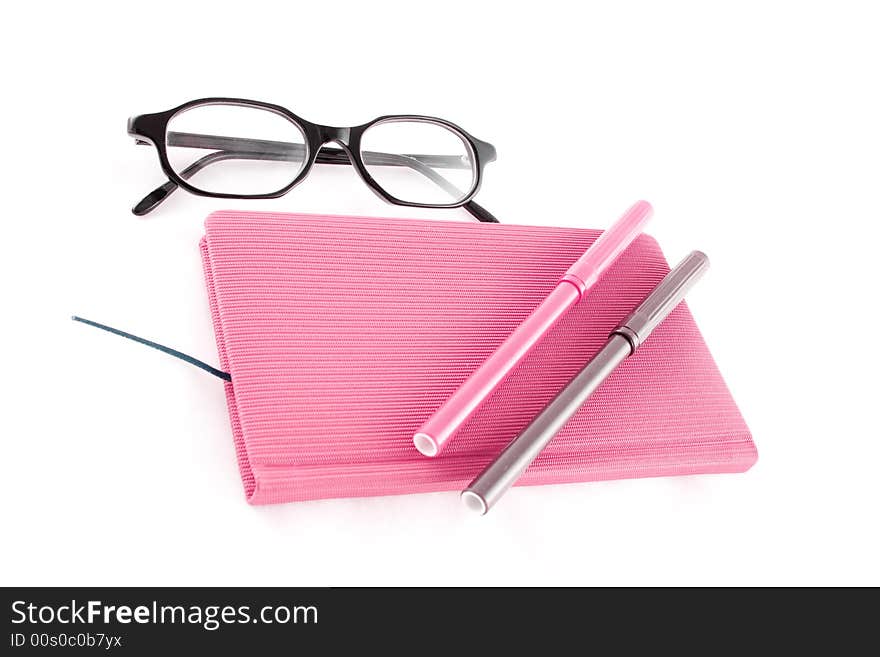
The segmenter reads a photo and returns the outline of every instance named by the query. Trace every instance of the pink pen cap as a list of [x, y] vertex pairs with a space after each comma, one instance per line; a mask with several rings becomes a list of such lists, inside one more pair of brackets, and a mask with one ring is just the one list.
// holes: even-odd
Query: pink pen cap
[[418, 451], [427, 456], [437, 456], [447, 443], [526, 355], [584, 295], [639, 234], [652, 213], [651, 204], [640, 200], [599, 237], [569, 268], [552, 291], [480, 366], [461, 385], [415, 433], [413, 441]]

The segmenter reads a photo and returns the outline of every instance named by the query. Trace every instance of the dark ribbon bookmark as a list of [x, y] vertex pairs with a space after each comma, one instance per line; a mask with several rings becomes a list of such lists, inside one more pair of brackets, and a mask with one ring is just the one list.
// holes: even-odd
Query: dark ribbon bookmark
[[72, 316], [73, 320], [108, 332], [153, 348], [186, 362], [199, 368], [225, 381], [231, 381], [231, 375], [191, 356], [174, 349], [114, 328], [86, 319], [76, 316]]

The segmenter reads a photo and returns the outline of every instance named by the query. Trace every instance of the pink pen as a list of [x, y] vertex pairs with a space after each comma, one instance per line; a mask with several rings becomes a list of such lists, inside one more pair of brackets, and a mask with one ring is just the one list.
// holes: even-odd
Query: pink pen
[[605, 231], [568, 270], [553, 290], [483, 363], [444, 403], [421, 427], [414, 435], [413, 441], [419, 452], [430, 457], [437, 456], [446, 444], [525, 356], [584, 295], [639, 234], [652, 213], [651, 204], [639, 200], [618, 221]]

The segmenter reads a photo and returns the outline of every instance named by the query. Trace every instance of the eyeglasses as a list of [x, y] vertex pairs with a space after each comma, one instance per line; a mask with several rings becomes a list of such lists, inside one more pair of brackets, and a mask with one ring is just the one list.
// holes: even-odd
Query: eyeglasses
[[444, 119], [413, 115], [386, 115], [359, 126], [339, 128], [307, 122], [281, 106], [243, 99], [209, 98], [188, 102], [168, 111], [129, 118], [128, 131], [138, 144], [156, 146], [162, 170], [170, 179], [131, 208], [135, 215], [145, 215], [157, 207], [166, 197], [179, 187], [197, 195], [220, 198], [253, 199], [277, 198], [286, 194], [308, 175], [314, 164], [352, 164], [363, 181], [382, 199], [396, 205], [431, 208], [464, 208], [482, 222], [498, 222], [493, 215], [472, 200], [480, 187], [484, 165], [496, 159], [495, 148]]

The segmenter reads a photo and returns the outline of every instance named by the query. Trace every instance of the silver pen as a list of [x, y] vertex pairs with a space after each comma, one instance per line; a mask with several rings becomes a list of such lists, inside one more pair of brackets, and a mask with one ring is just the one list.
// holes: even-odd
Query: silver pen
[[690, 288], [701, 276], [709, 266], [709, 260], [703, 252], [693, 251], [664, 278], [634, 311], [629, 314], [611, 333], [605, 345], [596, 355], [500, 454], [482, 473], [475, 478], [460, 495], [466, 506], [482, 514], [486, 513], [517, 480], [550, 441], [620, 363], [635, 351], [682, 300]]

